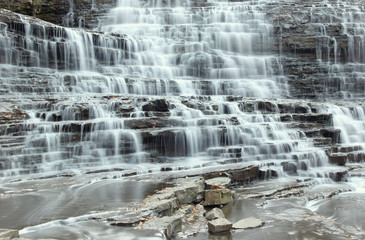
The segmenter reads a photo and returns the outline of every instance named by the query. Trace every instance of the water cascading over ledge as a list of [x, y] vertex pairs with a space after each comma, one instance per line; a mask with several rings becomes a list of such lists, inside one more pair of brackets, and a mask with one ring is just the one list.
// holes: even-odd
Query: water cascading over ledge
[[[143, 172], [163, 169], [170, 170], [244, 162], [272, 168], [262, 170], [263, 174], [301, 173], [327, 176], [327, 170], [315, 167], [327, 166], [328, 157], [323, 148], [340, 141], [340, 132], [332, 127], [334, 122], [343, 131], [341, 136], [347, 144], [353, 142], [359, 151], [364, 140], [363, 107], [354, 108], [344, 106], [341, 113], [336, 106], [320, 103], [286, 99], [290, 94], [280, 55], [272, 50], [274, 43], [274, 28], [264, 12], [269, 8], [265, 1], [252, 2], [194, 1], [119, 1], [117, 7], [106, 17], [98, 30], [104, 33], [65, 28], [6, 11], [2, 19], [0, 42], [1, 64], [3, 111], [8, 114], [1, 127], [1, 138], [2, 148], [0, 158], [2, 176], [25, 173], [116, 168]], [[341, 126], [343, 111], [347, 111], [347, 123], [356, 123], [355, 131], [347, 126]]]

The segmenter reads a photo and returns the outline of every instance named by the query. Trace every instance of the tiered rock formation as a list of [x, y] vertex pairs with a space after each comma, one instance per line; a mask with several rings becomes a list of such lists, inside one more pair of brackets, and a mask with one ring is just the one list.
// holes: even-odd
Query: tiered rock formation
[[[66, 28], [1, 9], [0, 40], [2, 101], [1, 118], [1, 143], [0, 168], [3, 175], [92, 167], [130, 169], [137, 163], [145, 166], [141, 172], [160, 170], [179, 170], [244, 162], [253, 162], [257, 171], [249, 179], [273, 177], [286, 172], [290, 174], [304, 173], [327, 176], [340, 181], [345, 170], [321, 169], [329, 160], [342, 166], [347, 161], [362, 161], [364, 155], [361, 144], [364, 139], [364, 106], [357, 99], [364, 97], [363, 64], [362, 54], [365, 50], [363, 45], [363, 3], [330, 1], [297, 1], [283, 2], [259, 1], [259, 5], [251, 4], [243, 5], [240, 10], [256, 24], [247, 26], [253, 32], [255, 45], [243, 48], [223, 43], [233, 39], [232, 35], [221, 39], [223, 51], [242, 50], [241, 56], [231, 53], [222, 56], [202, 44], [173, 45], [174, 51], [163, 55], [176, 54], [176, 64], [171, 68], [181, 79], [163, 75], [164, 66], [151, 64], [145, 52], [152, 51], [155, 43], [134, 35], [77, 30]], [[61, 2], [57, 0], [46, 9], [45, 2], [27, 1], [4, 6], [60, 24], [76, 26], [76, 19], [86, 21], [81, 26], [97, 27], [94, 16], [87, 14], [91, 1], [76, 2], [70, 16], [70, 6], [58, 8]], [[186, 11], [196, 16], [214, 15], [214, 5], [195, 0]], [[339, 98], [352, 97], [352, 102], [325, 102], [307, 99]], [[197, 29], [205, 32], [197, 38], [210, 37], [204, 19], [199, 19]], [[160, 25], [168, 32], [186, 32], [190, 29], [174, 29], [169, 25]], [[247, 56], [251, 58], [252, 69], [246, 68]], [[97, 30], [106, 30], [113, 27], [112, 22]], [[167, 18], [169, 9], [161, 9], [161, 15]], [[98, 4], [113, 5], [112, 1], [98, 1]], [[342, 143], [353, 144], [346, 148], [336, 145]], [[240, 78], [247, 77], [241, 81], [235, 81], [236, 71]], [[345, 123], [338, 121], [344, 116], [348, 118]], [[234, 61], [241, 64], [230, 68]], [[195, 38], [194, 28], [189, 37]], [[254, 12], [264, 17], [251, 16]], [[95, 10], [96, 15], [104, 13]], [[94, 8], [101, 10], [101, 5]]]

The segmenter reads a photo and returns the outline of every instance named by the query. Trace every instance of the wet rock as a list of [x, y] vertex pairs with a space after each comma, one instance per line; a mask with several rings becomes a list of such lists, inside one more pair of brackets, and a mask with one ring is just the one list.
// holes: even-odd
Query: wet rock
[[331, 164], [335, 164], [341, 166], [342, 166], [346, 165], [348, 158], [346, 154], [333, 154], [329, 156], [329, 161]]
[[204, 189], [204, 183], [202, 179], [198, 177], [199, 178], [189, 178], [181, 179], [186, 181], [185, 184], [178, 186], [180, 187], [174, 188], [174, 192], [180, 204], [184, 204], [196, 202], [201, 199], [198, 195], [201, 195]]
[[142, 110], [145, 111], [150, 111], [165, 112], [169, 111], [169, 103], [164, 99], [159, 99], [151, 101], [142, 107]]
[[264, 222], [261, 220], [253, 217], [249, 217], [241, 220], [233, 224], [233, 228], [236, 229], [247, 229], [256, 228], [260, 227], [264, 225]]
[[231, 179], [227, 177], [218, 177], [220, 178], [215, 178], [207, 180], [205, 182], [207, 186], [207, 189], [214, 189], [225, 188], [229, 187], [231, 183]]
[[235, 193], [232, 191], [228, 189], [214, 189], [212, 190], [206, 190], [205, 192], [205, 196], [204, 205], [207, 206], [223, 205], [233, 201], [235, 197], [234, 196]]
[[182, 230], [182, 221], [181, 217], [177, 216], [172, 217], [154, 218], [143, 225], [143, 229], [156, 229], [162, 231], [167, 239], [171, 239], [174, 235]]
[[334, 181], [339, 182], [343, 181], [347, 178], [348, 172], [348, 170], [346, 169], [341, 170], [335, 171], [330, 173], [330, 178]]
[[293, 162], [282, 162], [281, 165], [283, 166], [283, 170], [288, 173], [290, 174], [294, 174], [297, 173], [297, 165]]
[[351, 153], [347, 155], [349, 163], [350, 162], [364, 162], [365, 160], [365, 153], [363, 152], [353, 152], [355, 153]]
[[219, 218], [208, 222], [208, 226], [209, 232], [213, 233], [214, 234], [226, 232], [229, 232], [232, 228], [232, 223], [226, 219], [224, 218]]
[[225, 216], [222, 210], [218, 208], [213, 208], [212, 210], [207, 213], [206, 214], [206, 219], [210, 221], [211, 220], [213, 220], [219, 218], [225, 218]]
[[4, 229], [0, 229], [0, 239], [7, 239], [18, 238], [19, 236], [19, 232], [18, 230]]
[[175, 211], [178, 207], [178, 202], [176, 198], [171, 198], [173, 199], [156, 200], [149, 203], [151, 204], [149, 205], [151, 209], [152, 210], [159, 216], [171, 216]]
[[271, 168], [266, 166], [259, 168], [259, 178], [260, 180], [264, 180], [273, 178], [277, 178], [278, 176], [278, 170], [276, 169]]
[[112, 223], [111, 224], [111, 225], [116, 226], [128, 227], [132, 227], [137, 225], [144, 221], [145, 219], [144, 217], [140, 216], [134, 216], [132, 217], [126, 217]]
[[183, 222], [182, 231], [178, 233], [175, 237], [178, 238], [186, 238], [190, 236], [194, 236], [200, 232], [206, 232], [207, 230], [207, 221], [205, 217], [204, 218], [205, 211], [206, 213], [205, 209], [202, 205], [199, 204], [195, 205], [182, 205], [178, 211], [177, 215], [181, 216], [183, 220]]

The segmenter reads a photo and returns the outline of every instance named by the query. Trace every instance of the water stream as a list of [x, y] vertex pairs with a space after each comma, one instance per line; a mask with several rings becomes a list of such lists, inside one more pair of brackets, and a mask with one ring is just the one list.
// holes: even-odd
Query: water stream
[[[341, 42], [328, 35], [320, 15], [324, 6], [310, 6], [312, 23], [319, 29], [316, 55], [318, 64], [329, 69], [325, 81], [328, 99], [310, 101], [292, 98], [288, 80], [282, 65], [282, 55], [274, 51], [275, 39], [274, 27], [266, 13], [271, 1], [260, 1], [120, 0], [104, 19], [96, 31], [61, 27], [45, 22], [37, 23], [30, 18], [19, 15], [21, 24], [7, 25], [0, 22], [0, 43], [1, 111], [22, 111], [26, 119], [2, 124], [0, 131], [0, 194], [1, 228], [20, 228], [41, 224], [51, 224], [23, 230], [24, 235], [47, 228], [48, 235], [54, 226], [61, 226], [64, 218], [67, 225], [84, 221], [97, 211], [112, 211], [126, 202], [139, 201], [160, 185], [136, 183], [141, 191], [131, 191], [131, 187], [124, 177], [167, 171], [179, 171], [238, 163], [259, 165], [264, 174], [263, 180], [275, 176], [282, 178], [301, 177], [317, 178], [327, 184], [335, 173], [345, 168], [329, 164], [328, 150], [333, 146], [350, 148], [355, 160], [364, 155], [365, 140], [364, 75], [365, 30], [363, 9], [346, 5], [347, 13], [337, 13], [340, 2], [328, 3], [325, 7], [331, 10], [329, 23], [339, 23], [349, 43], [347, 49], [342, 48]], [[70, 11], [64, 19], [64, 24], [73, 28], [74, 2], [70, 0]], [[312, 207], [313, 211], [326, 212], [326, 204]], [[70, 237], [81, 237], [70, 228], [65, 230]], [[100, 226], [79, 226], [75, 229], [105, 228]], [[89, 238], [100, 238], [99, 231]], [[130, 196], [132, 192], [139, 196]]]

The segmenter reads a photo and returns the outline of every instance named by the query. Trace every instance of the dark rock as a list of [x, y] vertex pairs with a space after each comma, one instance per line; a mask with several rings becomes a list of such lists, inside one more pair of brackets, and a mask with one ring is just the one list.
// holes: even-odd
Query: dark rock
[[141, 216], [134, 216], [132, 217], [127, 217], [119, 219], [119, 220], [112, 223], [110, 224], [114, 226], [129, 227], [133, 227], [139, 225], [140, 223], [145, 221], [145, 218]]
[[348, 161], [351, 162], [364, 162], [365, 160], [365, 153], [363, 152], [352, 152], [354, 153], [349, 153], [347, 156]]
[[271, 168], [266, 166], [259, 168], [259, 179], [261, 180], [265, 180], [273, 178], [277, 178], [278, 177], [278, 173], [277, 171], [279, 170]]
[[281, 165], [283, 166], [283, 170], [288, 173], [290, 174], [294, 174], [297, 173], [297, 164], [293, 162], [282, 162]]
[[348, 173], [348, 170], [344, 169], [345, 170], [340, 170], [333, 172], [330, 173], [330, 178], [334, 181], [338, 182], [345, 181], [347, 177]]
[[335, 164], [341, 166], [347, 165], [346, 164], [348, 159], [347, 154], [333, 154], [329, 156], [329, 161], [331, 164]]
[[142, 105], [142, 110], [145, 111], [150, 111], [165, 112], [169, 111], [169, 103], [164, 99], [157, 99], [159, 100], [155, 100], [151, 101], [147, 104], [143, 106]]

